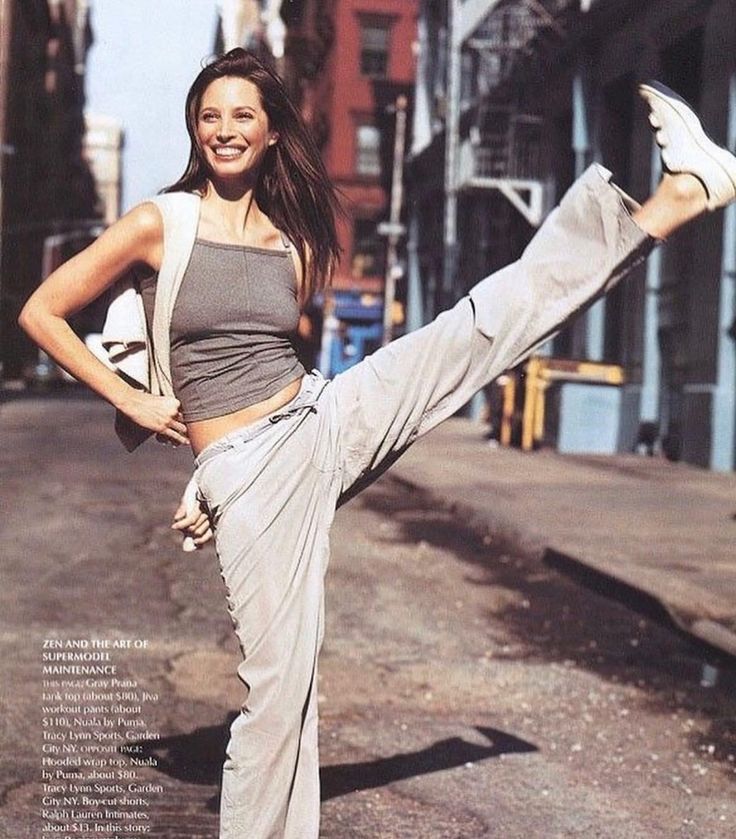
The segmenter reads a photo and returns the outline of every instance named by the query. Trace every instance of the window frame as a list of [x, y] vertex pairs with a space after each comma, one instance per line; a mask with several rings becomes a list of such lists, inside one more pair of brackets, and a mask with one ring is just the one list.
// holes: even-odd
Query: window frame
[[[356, 176], [372, 180], [381, 178], [382, 172], [381, 147], [382, 136], [380, 129], [371, 118], [363, 115], [358, 115], [355, 120], [354, 143], [354, 163], [353, 168]], [[362, 129], [368, 129], [375, 134], [375, 147], [362, 144], [360, 138]], [[369, 159], [370, 154], [370, 159], [376, 165], [368, 166], [360, 163]]]
[[[358, 18], [359, 32], [359, 69], [362, 77], [372, 79], [382, 79], [389, 78], [391, 63], [392, 32], [395, 19], [389, 16], [359, 14]], [[380, 30], [385, 33], [385, 44], [384, 48], [366, 45], [366, 33], [371, 28], [376, 32]], [[378, 69], [365, 66], [373, 60], [377, 60], [381, 63]]]

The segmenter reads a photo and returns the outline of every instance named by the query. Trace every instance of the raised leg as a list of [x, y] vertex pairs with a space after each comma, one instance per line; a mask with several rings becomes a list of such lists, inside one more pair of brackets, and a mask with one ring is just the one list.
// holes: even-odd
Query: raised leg
[[352, 495], [382, 472], [412, 441], [458, 410], [485, 384], [519, 362], [571, 317], [609, 289], [647, 256], [655, 241], [631, 218], [638, 206], [609, 183], [610, 174], [600, 166], [593, 166], [571, 187], [559, 206], [550, 214], [519, 260], [483, 280], [450, 310], [425, 327], [400, 338], [334, 379], [332, 389], [341, 419], [344, 499]]

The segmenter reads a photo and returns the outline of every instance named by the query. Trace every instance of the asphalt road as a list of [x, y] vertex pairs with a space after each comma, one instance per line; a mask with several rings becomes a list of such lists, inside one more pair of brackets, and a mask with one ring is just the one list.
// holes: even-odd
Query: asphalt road
[[[328, 583], [327, 633], [321, 661], [320, 692], [324, 839], [457, 839], [551, 837], [730, 837], [736, 834], [736, 677], [728, 662], [720, 661], [716, 686], [700, 685], [706, 652], [665, 626], [641, 604], [620, 604], [522, 555], [490, 534], [475, 534], [453, 515], [389, 475], [337, 513]], [[137, 739], [154, 765], [138, 769], [138, 781], [163, 787], [149, 796], [150, 835], [167, 839], [216, 837], [217, 782], [227, 723], [243, 695], [233, 672], [238, 659], [213, 550], [183, 555], [167, 523], [187, 475], [188, 455], [149, 444], [144, 451], [127, 456], [110, 435], [110, 411], [95, 401], [68, 395], [61, 398], [19, 399], [0, 404], [2, 540], [0, 602], [1, 679], [0, 836], [49, 839], [41, 818], [42, 660], [44, 642], [75, 639], [140, 640], [146, 646], [115, 651], [119, 674], [158, 699], [145, 705], [146, 728], [160, 737]]]

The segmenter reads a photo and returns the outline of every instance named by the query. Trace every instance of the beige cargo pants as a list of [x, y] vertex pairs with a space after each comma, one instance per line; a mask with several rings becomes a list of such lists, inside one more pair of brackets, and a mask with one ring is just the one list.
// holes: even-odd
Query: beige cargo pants
[[648, 253], [653, 243], [633, 222], [620, 192], [608, 183], [609, 173], [594, 165], [572, 188], [539, 230], [519, 261], [483, 280], [466, 297], [426, 327], [400, 338], [328, 383], [317, 374], [307, 376], [297, 397], [277, 413], [209, 445], [196, 461], [196, 481], [214, 516], [217, 550], [231, 614], [244, 659], [237, 669], [248, 695], [233, 725], [223, 770], [220, 836], [224, 839], [308, 839], [318, 838], [320, 797], [318, 765], [317, 662], [323, 635], [323, 580], [328, 561], [330, 528], [336, 507], [382, 472], [418, 437], [458, 410], [486, 383], [520, 361], [571, 316], [610, 288]]

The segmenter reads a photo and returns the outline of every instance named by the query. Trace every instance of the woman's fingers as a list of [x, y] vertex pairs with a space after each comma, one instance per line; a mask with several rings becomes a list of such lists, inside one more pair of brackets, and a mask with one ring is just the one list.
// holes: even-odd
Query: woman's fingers
[[160, 401], [159, 404], [163, 412], [161, 419], [162, 426], [159, 430], [160, 433], [171, 438], [187, 436], [187, 429], [184, 423], [178, 400], [166, 397], [159, 397]]
[[214, 534], [208, 523], [206, 532], [201, 535], [195, 537], [194, 541], [197, 546], [201, 546], [209, 541], [213, 538]]
[[175, 512], [172, 528], [181, 532], [185, 535], [184, 549], [188, 551], [192, 550], [196, 547], [200, 547], [213, 538], [213, 532], [211, 523], [208, 513], [199, 503], [195, 504], [188, 498], [189, 486]]
[[206, 516], [202, 516], [202, 519], [189, 528], [189, 533], [197, 537], [204, 536], [210, 528], [209, 520]]
[[186, 425], [178, 419], [172, 419], [168, 425], [168, 431], [174, 431], [181, 435], [186, 435], [187, 432]]
[[176, 426], [168, 427], [163, 433], [169, 442], [173, 442], [174, 445], [179, 445], [188, 443], [189, 439], [187, 435], [186, 427], [177, 422]]
[[175, 399], [176, 413], [171, 417], [167, 423], [167, 428], [162, 432], [169, 442], [176, 446], [187, 443], [189, 443], [187, 428], [182, 419], [182, 415], [179, 409], [179, 402]]
[[172, 528], [190, 533], [193, 533], [204, 525], [208, 525], [208, 521], [207, 517], [202, 515], [188, 516], [184, 516], [175, 520], [172, 525]]
[[180, 419], [173, 419], [168, 422], [167, 426], [156, 434], [156, 440], [159, 442], [177, 446], [189, 442], [188, 434], [186, 426]]
[[210, 526], [210, 522], [208, 516], [198, 508], [188, 515], [182, 505], [176, 511], [172, 525], [173, 529], [181, 530], [194, 535], [203, 535]]
[[174, 529], [184, 531], [188, 531], [199, 518], [200, 513], [188, 514], [180, 514], [181, 506], [178, 511], [171, 526]]
[[[213, 533], [210, 521], [206, 514], [199, 512], [194, 514], [177, 516], [171, 527], [182, 532], [187, 536], [191, 538], [198, 547], [213, 539]], [[177, 514], [183, 509], [180, 507]]]

